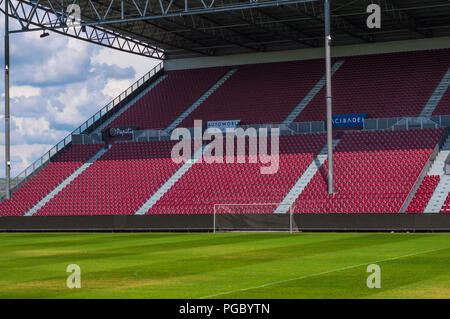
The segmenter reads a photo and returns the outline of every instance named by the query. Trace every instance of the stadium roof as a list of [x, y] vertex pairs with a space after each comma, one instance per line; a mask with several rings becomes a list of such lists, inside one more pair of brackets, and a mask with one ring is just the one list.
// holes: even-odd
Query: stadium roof
[[[254, 6], [270, 0], [140, 0], [66, 0], [65, 5], [72, 2], [80, 6], [82, 22], [87, 26], [129, 41], [128, 45], [118, 49], [130, 51], [130, 44], [148, 46], [152, 52], [132, 52], [139, 54], [153, 56], [159, 58], [177, 58], [197, 56], [216, 56], [249, 52], [259, 52], [316, 47], [323, 46], [324, 27], [323, 14], [323, 1], [302, 0], [307, 2], [280, 0], [278, 6]], [[446, 0], [331, 0], [333, 45], [342, 45], [425, 38], [445, 36], [450, 36], [450, 1]], [[17, 0], [22, 6], [47, 11], [50, 16], [64, 6], [64, 0]], [[381, 29], [368, 29], [366, 25], [367, 6], [372, 3], [379, 4], [382, 11], [382, 22]], [[52, 26], [42, 19], [38, 22], [32, 21], [31, 25], [52, 30]], [[239, 9], [229, 10], [213, 10], [221, 7], [228, 8], [233, 6]], [[189, 4], [189, 14], [185, 9], [185, 1]], [[55, 31], [64, 33], [63, 29], [55, 27]], [[94, 37], [87, 41], [95, 42]], [[80, 33], [74, 37], [83, 37]], [[12, 13], [17, 15], [20, 10]]]

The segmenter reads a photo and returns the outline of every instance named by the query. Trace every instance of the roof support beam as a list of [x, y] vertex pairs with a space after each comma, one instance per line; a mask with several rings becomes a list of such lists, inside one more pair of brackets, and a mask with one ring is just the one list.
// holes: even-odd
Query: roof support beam
[[[195, 7], [190, 6], [189, 0], [185, 0], [185, 7], [180, 7], [175, 5], [173, 0], [165, 4], [160, 0], [158, 5], [151, 7], [151, 3], [147, 0], [144, 7], [139, 7], [135, 1], [119, 4], [114, 0], [109, 0], [99, 3], [94, 0], [71, 0], [71, 5], [77, 5], [86, 4], [81, 13], [84, 21], [80, 21], [80, 26], [98, 26], [106, 24], [110, 24], [129, 22], [172, 18], [176, 17], [191, 16], [213, 13], [255, 8], [278, 6], [293, 4], [315, 2], [319, 0], [261, 0], [245, 3], [237, 0], [233, 0], [225, 4], [223, 2], [217, 3], [213, 0], [208, 4], [202, 0], [202, 5]], [[49, 30], [63, 28], [68, 18], [66, 11], [67, 0], [48, 0], [44, 2], [43, 0], [26, 0], [31, 4], [39, 8], [44, 7], [51, 10], [58, 18], [54, 21], [42, 26]], [[110, 10], [115, 7], [120, 9], [120, 15], [116, 15], [117, 10]], [[22, 32], [30, 31], [27, 27], [22, 30]], [[103, 7], [108, 8], [107, 10], [99, 10]], [[22, 0], [17, 1], [22, 2]]]
[[[192, 39], [168, 27], [163, 27], [164, 23], [156, 25], [150, 22], [157, 19], [163, 19], [179, 26], [183, 26], [227, 43], [246, 48], [252, 51], [264, 51], [264, 46], [259, 44], [258, 40], [217, 22], [203, 14], [209, 13], [287, 5], [297, 3], [315, 2], [319, 0], [261, 0], [244, 3], [238, 0], [232, 0], [225, 3], [214, 0], [202, 2], [186, 0], [184, 6], [177, 6], [173, 0], [158, 0], [158, 2], [147, 0], [139, 1], [133, 0], [124, 2], [113, 0], [100, 1], [95, 0], [17, 0], [17, 6], [11, 6], [10, 16], [19, 22], [20, 28], [9, 32], [14, 33], [49, 30], [100, 45], [128, 52], [164, 60], [164, 52], [154, 45], [160, 45], [183, 49], [203, 55], [214, 55], [214, 49], [208, 49], [211, 45], [205, 40]], [[136, 36], [137, 40], [121, 35], [121, 30], [126, 31], [121, 25], [130, 24], [138, 21], [146, 22], [141, 24], [146, 33], [141, 36]], [[79, 7], [81, 12], [75, 27], [70, 23], [74, 16], [67, 11], [66, 5]], [[153, 32], [155, 36], [151, 38], [147, 35], [154, 29], [162, 32]], [[151, 45], [145, 42], [145, 38], [150, 40]], [[202, 49], [193, 49], [197, 47]]]
[[[375, 41], [372, 35], [366, 35], [364, 34], [366, 31], [361, 30], [361, 28], [355, 25], [343, 17], [332, 15], [331, 18], [331, 27], [347, 34], [364, 42], [370, 43]], [[291, 8], [296, 8], [298, 12], [312, 19], [320, 22], [325, 23], [324, 13], [320, 3], [312, 2], [307, 2], [309, 3], [297, 4], [288, 7]]]
[[[254, 51], [263, 51], [263, 48], [259, 45], [252, 44], [251, 42], [258, 42], [254, 39], [250, 38], [231, 28], [220, 24], [212, 19], [203, 15], [192, 15], [188, 17], [174, 17], [168, 18], [168, 20], [183, 26], [193, 31], [196, 31], [216, 39], [219, 39], [228, 43]], [[209, 51], [212, 53], [214, 50], [212, 47]], [[205, 48], [208, 48], [206, 44]]]
[[318, 40], [303, 40], [300, 38], [311, 38], [312, 36], [304, 33], [291, 26], [291, 25], [285, 22], [279, 22], [276, 18], [265, 12], [260, 9], [251, 9], [247, 10], [242, 10], [238, 13], [234, 14], [238, 18], [243, 21], [250, 24], [272, 33], [287, 40], [306, 46], [311, 47], [318, 47]]
[[[201, 42], [194, 40], [189, 37], [181, 35], [162, 26], [157, 25], [152, 21], [141, 21], [142, 28], [139, 34], [134, 33], [134, 37], [142, 40], [145, 42], [149, 42], [155, 45], [160, 45], [183, 49], [202, 55], [211, 55], [204, 50], [198, 50], [190, 49], [190, 47], [203, 46]], [[94, 21], [98, 16], [99, 12], [104, 13], [104, 15], [118, 16], [119, 15], [124, 19], [124, 11], [129, 9], [122, 0], [119, 5], [113, 6], [114, 1], [107, 2], [103, 4], [97, 4], [95, 10], [92, 9], [93, 1], [89, 2], [83, 1], [84, 7], [80, 10], [90, 16], [94, 15]], [[127, 34], [133, 33], [133, 26], [139, 24], [127, 21], [123, 21], [112, 25], [109, 28], [119, 32], [119, 33], [123, 32]], [[130, 8], [137, 8], [140, 13], [139, 7], [132, 7]], [[125, 25], [126, 30], [121, 26]], [[151, 37], [147, 35], [151, 33]], [[90, 17], [85, 19], [90, 20]], [[158, 33], [153, 31], [158, 30]]]
[[[123, 36], [117, 32], [112, 31], [101, 27], [93, 26], [87, 26], [81, 27], [69, 26], [67, 25], [53, 30], [54, 32], [85, 41], [121, 51], [162, 60], [166, 57], [163, 50], [138, 40]], [[33, 4], [23, 1], [18, 1], [14, 3], [9, 0], [0, 0], [0, 5], [4, 1], [8, 1], [10, 8], [9, 13], [9, 17], [14, 18], [18, 21], [22, 29], [26, 30], [33, 26], [38, 27], [45, 25], [49, 25], [58, 21], [62, 21], [61, 15], [55, 17], [55, 10], [53, 9], [39, 7], [39, 1]], [[16, 33], [23, 30], [10, 30], [9, 33]], [[4, 13], [4, 9], [0, 9], [1, 12]]]

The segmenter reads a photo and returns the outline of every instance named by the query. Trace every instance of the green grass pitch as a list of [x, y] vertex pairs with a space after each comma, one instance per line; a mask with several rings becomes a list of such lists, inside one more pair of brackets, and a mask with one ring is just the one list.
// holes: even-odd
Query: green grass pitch
[[[24, 233], [0, 234], [0, 298], [345, 298], [450, 298], [450, 234], [362, 233], [222, 233], [181, 234], [177, 233]], [[66, 285], [66, 267], [70, 264], [78, 264], [81, 268], [81, 289], [69, 289]], [[369, 289], [366, 284], [367, 276], [367, 265], [377, 263], [381, 268], [381, 288]]]

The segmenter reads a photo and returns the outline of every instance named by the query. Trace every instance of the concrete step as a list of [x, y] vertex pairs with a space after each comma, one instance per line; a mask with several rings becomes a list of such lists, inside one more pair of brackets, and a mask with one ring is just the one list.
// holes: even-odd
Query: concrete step
[[440, 175], [440, 181], [432, 195], [427, 205], [424, 210], [424, 213], [439, 213], [447, 197], [450, 190], [450, 175], [445, 175], [444, 166], [445, 168], [445, 159], [449, 156], [450, 152], [450, 136], [449, 136], [438, 154], [431, 167], [427, 175]]
[[449, 193], [450, 189], [450, 175], [442, 175], [439, 183], [424, 210], [424, 213], [439, 213]]

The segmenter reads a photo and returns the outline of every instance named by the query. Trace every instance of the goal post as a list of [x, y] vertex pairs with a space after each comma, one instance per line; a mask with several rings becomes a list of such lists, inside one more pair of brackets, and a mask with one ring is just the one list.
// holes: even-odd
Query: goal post
[[213, 221], [213, 232], [250, 231], [273, 231], [293, 233], [294, 227], [294, 220], [293, 216], [294, 212], [293, 205], [289, 204], [275, 203], [252, 203], [248, 204], [214, 204]]

